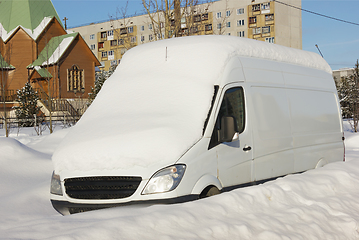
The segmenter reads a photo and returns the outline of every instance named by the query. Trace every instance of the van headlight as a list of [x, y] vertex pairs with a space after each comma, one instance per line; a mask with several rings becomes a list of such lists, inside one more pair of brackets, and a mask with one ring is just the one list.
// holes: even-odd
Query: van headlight
[[163, 169], [154, 174], [149, 181], [142, 192], [143, 195], [157, 193], [162, 193], [171, 191], [175, 189], [179, 184], [184, 174], [186, 166], [184, 165], [175, 165]]
[[51, 194], [60, 195], [62, 196], [63, 195], [62, 191], [61, 186], [60, 176], [56, 174], [53, 171], [52, 175], [51, 184], [50, 192]]

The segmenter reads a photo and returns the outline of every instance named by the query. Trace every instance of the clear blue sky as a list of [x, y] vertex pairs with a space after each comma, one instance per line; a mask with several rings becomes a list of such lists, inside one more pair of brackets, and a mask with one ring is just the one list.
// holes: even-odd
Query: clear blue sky
[[[303, 11], [302, 16], [303, 50], [319, 53], [315, 45], [317, 43], [326, 60], [334, 70], [346, 67], [353, 67], [357, 59], [359, 59], [359, 26], [340, 22], [314, 15]], [[61, 19], [68, 17], [67, 26], [72, 27], [93, 22], [107, 20], [111, 16], [116, 16], [117, 9], [125, 8], [127, 0], [114, 0], [110, 1], [106, 0], [52, 0], [53, 3]], [[359, 23], [359, 0], [302, 0], [302, 8], [311, 11], [352, 22]], [[127, 15], [143, 13], [143, 8], [140, 0], [130, 0], [127, 12]]]

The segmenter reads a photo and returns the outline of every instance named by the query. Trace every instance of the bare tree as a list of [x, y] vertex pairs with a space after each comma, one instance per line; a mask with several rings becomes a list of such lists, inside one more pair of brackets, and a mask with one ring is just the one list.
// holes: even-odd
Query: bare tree
[[232, 13], [228, 6], [228, 0], [224, 0], [225, 2], [225, 11], [223, 12], [217, 12], [215, 17], [214, 15], [214, 19], [217, 19], [213, 22], [216, 22], [217, 26], [214, 26], [216, 30], [214, 30], [214, 34], [219, 35], [223, 35], [227, 26], [228, 22], [228, 19]]
[[12, 98], [14, 94], [15, 93], [11, 94], [9, 87], [12, 80], [13, 73], [15, 69], [11, 64], [11, 53], [12, 48], [11, 47], [11, 43], [4, 44], [1, 39], [0, 37], [0, 72], [0, 90], [1, 90], [0, 94], [0, 98], [2, 105], [3, 116], [4, 122], [5, 132], [5, 136], [8, 137], [9, 135], [9, 124], [8, 119], [9, 111], [6, 105]]
[[199, 22], [201, 22], [205, 19], [203, 15], [208, 11], [208, 7], [211, 2], [202, 3], [198, 0], [142, 0], [143, 6], [150, 20], [150, 24], [153, 26], [152, 30], [154, 34], [155, 40], [162, 38], [167, 38], [183, 36], [194, 35], [199, 34], [198, 26], [200, 26]]
[[[125, 6], [117, 9], [115, 16], [110, 16], [110, 20], [111, 28], [110, 34], [107, 33], [107, 38], [110, 42], [110, 49], [113, 49], [114, 53], [114, 59], [120, 59], [123, 54], [128, 50], [137, 45], [137, 39], [135, 34], [133, 22], [132, 18], [128, 14], [128, 7], [129, 1], [127, 1]], [[119, 63], [117, 61], [116, 65]]]

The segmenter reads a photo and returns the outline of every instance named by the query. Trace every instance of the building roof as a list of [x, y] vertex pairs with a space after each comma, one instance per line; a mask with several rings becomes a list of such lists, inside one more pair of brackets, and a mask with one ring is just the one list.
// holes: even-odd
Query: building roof
[[35, 67], [36, 72], [43, 78], [52, 78], [52, 76], [50, 72], [45, 68], [37, 67]]
[[38, 37], [54, 16], [61, 25], [62, 25], [61, 21], [51, 1], [52, 0], [2, 0], [0, 3], [0, 37], [5, 41], [11, 36], [14, 31], [20, 27], [26, 31], [35, 41]]
[[72, 34], [68, 34], [52, 38], [38, 56], [38, 57], [33, 63], [28, 66], [28, 68], [31, 68], [37, 66], [46, 66], [56, 64], [62, 56], [66, 51], [73, 41], [79, 34], [80, 33], [70, 33]]

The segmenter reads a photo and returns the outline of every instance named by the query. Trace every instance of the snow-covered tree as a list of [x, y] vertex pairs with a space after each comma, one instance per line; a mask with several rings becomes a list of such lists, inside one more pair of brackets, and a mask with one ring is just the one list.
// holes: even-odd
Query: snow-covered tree
[[350, 76], [339, 79], [336, 82], [338, 92], [339, 100], [341, 105], [342, 113], [343, 118], [348, 119], [354, 131], [354, 132], [358, 132], [359, 112], [359, 64], [358, 59], [355, 65], [354, 73]]
[[105, 81], [112, 75], [115, 70], [117, 66], [118, 65], [114, 65], [107, 71], [96, 72], [95, 77], [95, 86], [93, 87], [91, 87], [91, 93], [89, 93], [89, 101], [88, 105], [90, 105], [94, 100], [101, 89]]
[[17, 91], [17, 95], [16, 102], [18, 102], [18, 106], [14, 106], [15, 113], [19, 123], [20, 128], [21, 127], [27, 127], [34, 126], [35, 122], [35, 118], [39, 113], [41, 107], [37, 107], [37, 101], [39, 100], [39, 96], [37, 92], [32, 87], [30, 83], [26, 83], [24, 87], [21, 89]]

